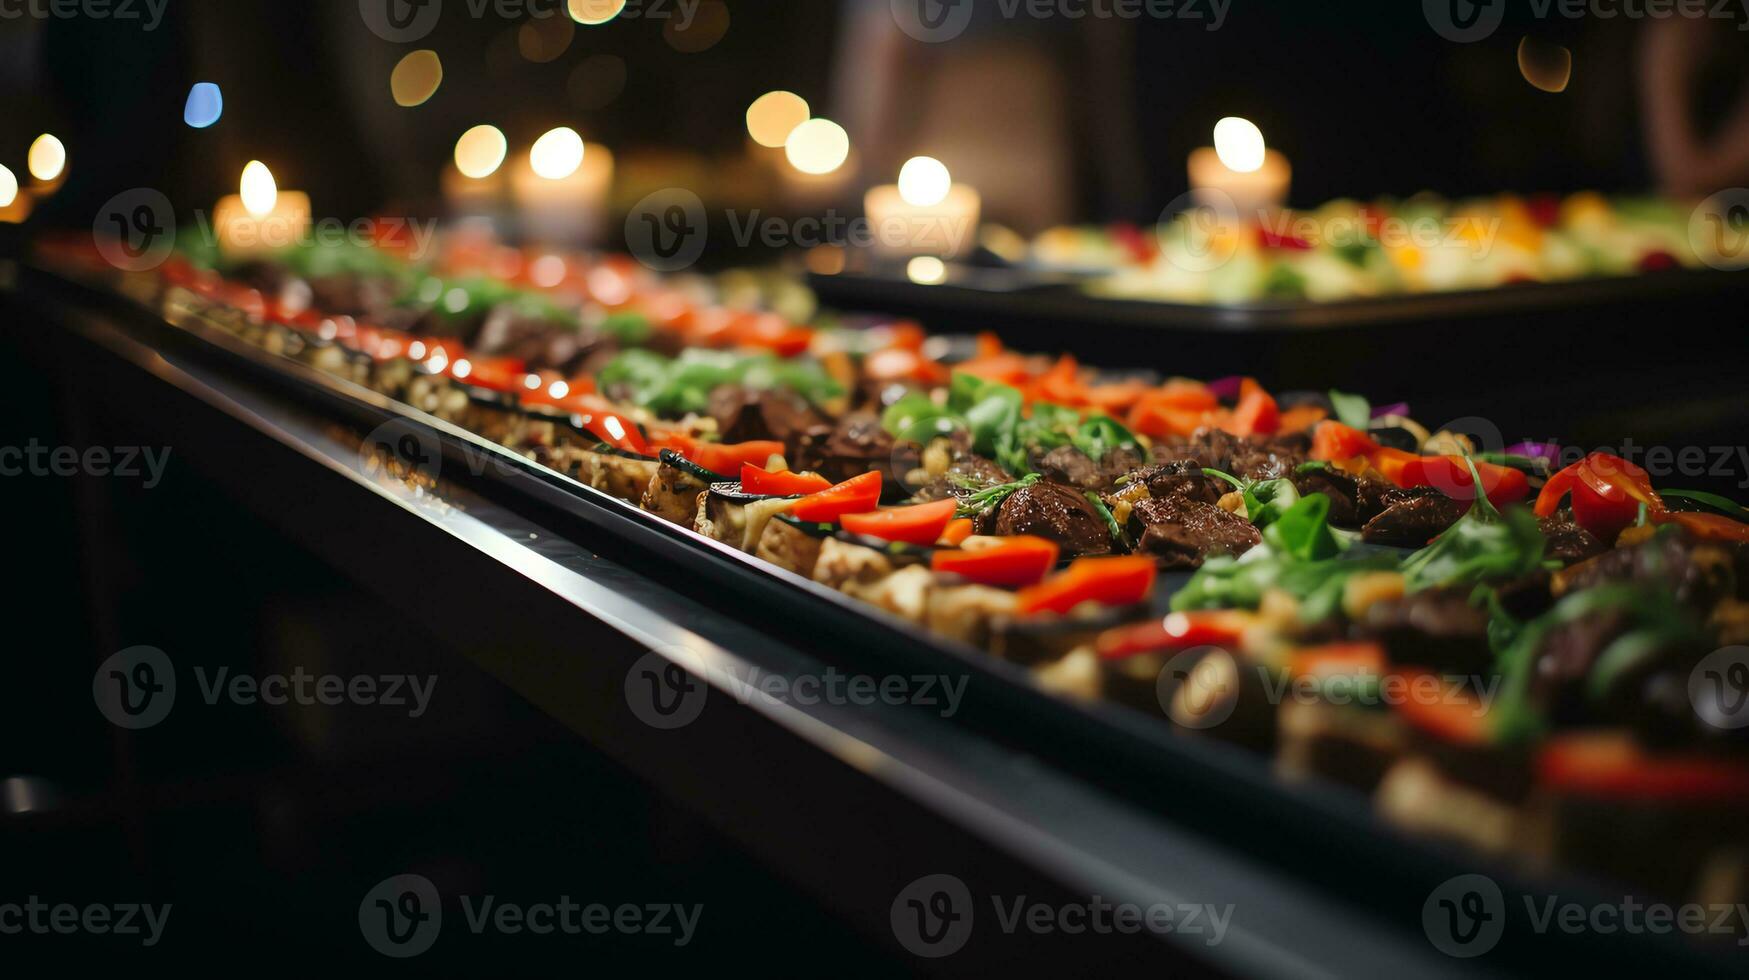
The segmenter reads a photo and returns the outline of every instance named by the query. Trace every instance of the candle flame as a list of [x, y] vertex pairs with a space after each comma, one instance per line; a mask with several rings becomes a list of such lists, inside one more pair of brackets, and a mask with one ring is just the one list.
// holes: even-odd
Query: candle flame
[[29, 173], [38, 180], [46, 182], [55, 180], [62, 174], [66, 163], [66, 150], [61, 140], [51, 134], [44, 133], [34, 141], [28, 151], [27, 162]]
[[1232, 171], [1243, 173], [1254, 172], [1263, 166], [1266, 150], [1263, 134], [1254, 123], [1239, 117], [1224, 117], [1218, 121], [1214, 128], [1214, 147], [1220, 162]]
[[252, 160], [244, 168], [240, 183], [240, 195], [246, 211], [256, 217], [264, 217], [272, 213], [277, 203], [277, 186], [268, 166], [257, 160]]
[[17, 180], [12, 171], [3, 165], [0, 165], [0, 207], [9, 207], [16, 201], [18, 194], [18, 187]]
[[466, 177], [477, 179], [489, 176], [499, 169], [507, 153], [507, 141], [503, 133], [494, 126], [483, 124], [471, 128], [458, 139], [454, 152], [454, 160], [457, 170]]
[[774, 149], [783, 147], [790, 133], [811, 116], [811, 109], [805, 100], [791, 92], [779, 90], [766, 93], [751, 103], [746, 114], [746, 123], [750, 137], [760, 145]]
[[553, 180], [565, 179], [576, 172], [581, 165], [584, 155], [584, 143], [576, 131], [568, 127], [559, 127], [548, 132], [539, 138], [532, 147], [530, 155], [530, 165], [538, 176]]
[[800, 124], [789, 135], [785, 144], [786, 156], [791, 165], [803, 173], [813, 175], [827, 175], [839, 169], [848, 160], [850, 145], [848, 134], [839, 124], [824, 118], [814, 118]]
[[947, 197], [952, 185], [951, 176], [946, 166], [934, 157], [920, 156], [908, 160], [901, 168], [898, 179], [898, 188], [901, 198], [912, 207], [931, 207], [941, 203]]

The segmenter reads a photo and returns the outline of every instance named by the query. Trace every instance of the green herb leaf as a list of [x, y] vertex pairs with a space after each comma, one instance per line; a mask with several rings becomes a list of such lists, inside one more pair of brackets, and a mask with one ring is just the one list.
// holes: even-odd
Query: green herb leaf
[[[1013, 492], [1036, 483], [1042, 478], [1038, 473], [1032, 473], [1016, 481], [985, 488], [969, 495], [962, 499], [956, 511], [956, 517], [972, 517], [983, 513], [999, 505]], [[967, 483], [961, 483], [962, 488], [972, 489]]]
[[1739, 520], [1749, 521], [1749, 510], [1734, 501], [1720, 495], [1702, 491], [1678, 489], [1661, 489], [1658, 494], [1666, 500], [1675, 499], [1694, 502]]
[[1263, 532], [1264, 540], [1277, 553], [1307, 562], [1333, 558], [1343, 551], [1343, 544], [1332, 532], [1328, 524], [1330, 501], [1326, 494], [1314, 493], [1299, 499], [1279, 515]]
[[1120, 543], [1126, 543], [1126, 536], [1123, 528], [1119, 525], [1111, 511], [1097, 493], [1092, 491], [1085, 491], [1084, 495], [1103, 519], [1113, 540]]
[[1339, 421], [1350, 427], [1365, 432], [1369, 426], [1371, 421], [1371, 404], [1364, 396], [1346, 393], [1331, 389], [1327, 394]]

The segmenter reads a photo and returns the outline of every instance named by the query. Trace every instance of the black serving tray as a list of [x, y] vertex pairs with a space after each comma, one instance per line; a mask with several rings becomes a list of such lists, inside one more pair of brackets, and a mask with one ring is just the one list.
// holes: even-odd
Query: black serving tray
[[789, 643], [830, 654], [862, 672], [958, 671], [968, 678], [958, 722], [1081, 778], [1127, 805], [1156, 814], [1304, 880], [1326, 904], [1352, 911], [1367, 927], [1420, 938], [1423, 906], [1435, 887], [1459, 874], [1484, 873], [1500, 884], [1512, 926], [1484, 962], [1433, 960], [1453, 972], [1515, 972], [1586, 965], [1615, 969], [1678, 968], [1723, 975], [1742, 967], [1720, 952], [1666, 936], [1533, 933], [1522, 913], [1528, 898], [1594, 903], [1620, 899], [1622, 889], [1564, 874], [1533, 877], [1512, 866], [1433, 840], [1410, 836], [1375, 818], [1363, 796], [1334, 786], [1284, 783], [1272, 776], [1267, 758], [1219, 741], [1175, 734], [1163, 721], [1114, 703], [1079, 703], [1044, 692], [1024, 669], [953, 641], [661, 519], [473, 434], [366, 388], [246, 343], [209, 318], [185, 317], [175, 323], [103, 282], [83, 282], [68, 273], [26, 268], [20, 287], [55, 302], [104, 313], [159, 346], [242, 375], [363, 434], [391, 422], [419, 427], [443, 453], [443, 473], [496, 505], [507, 507], [609, 558]]

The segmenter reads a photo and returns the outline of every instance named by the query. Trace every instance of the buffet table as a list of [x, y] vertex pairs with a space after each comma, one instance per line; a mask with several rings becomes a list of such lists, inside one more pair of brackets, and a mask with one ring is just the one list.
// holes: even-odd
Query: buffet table
[[[360, 436], [382, 425], [410, 420], [407, 411], [359, 386], [264, 360], [225, 337], [172, 328], [134, 304], [28, 269], [5, 302], [47, 370], [81, 375], [88, 432], [151, 404], [148, 424], [240, 500], [408, 617], [435, 618], [487, 672], [666, 794], [684, 802], [875, 940], [915, 954], [899, 926], [899, 899], [918, 878], [948, 873], [966, 883], [979, 908], [970, 940], [943, 958], [915, 957], [918, 968], [946, 973], [1013, 964], [1080, 972], [1119, 968], [1282, 976], [1526, 972], [1548, 965], [1626, 967], [1679, 962], [1698, 972], [1724, 966], [1680, 941], [1658, 936], [1570, 936], [1517, 929], [1484, 961], [1439, 953], [1423, 930], [1423, 901], [1440, 881], [1484, 862], [1382, 828], [1358, 800], [1323, 789], [1276, 785], [1260, 762], [1224, 744], [1190, 743], [1135, 720], [1069, 710], [990, 663], [951, 657], [890, 623], [843, 630], [842, 609], [788, 600], [768, 576], [690, 551], [679, 534], [662, 538], [553, 474], [464, 431], [429, 418], [416, 419], [446, 462], [487, 459], [489, 466], [443, 466], [441, 479], [412, 487], [361, 464]], [[1020, 895], [1056, 906], [1102, 902], [1231, 909], [1221, 941], [1191, 932], [1082, 934], [1001, 929], [988, 898]], [[826, 675], [907, 676], [923, 670], [964, 687], [964, 704], [950, 718], [907, 705], [834, 703], [802, 694]], [[708, 684], [696, 719], [660, 728], [632, 693], [631, 677], [685, 668], [681, 691]], [[1514, 898], [1532, 890], [1511, 868], [1486, 868]], [[1588, 883], [1554, 879], [1554, 894], [1591, 896]]]

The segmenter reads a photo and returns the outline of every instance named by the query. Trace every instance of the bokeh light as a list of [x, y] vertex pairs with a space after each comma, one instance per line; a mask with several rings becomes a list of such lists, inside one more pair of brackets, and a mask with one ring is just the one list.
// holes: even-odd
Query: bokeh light
[[0, 165], [0, 207], [9, 207], [18, 199], [18, 183], [16, 177], [12, 171], [4, 165]]
[[578, 133], [569, 127], [559, 127], [548, 132], [539, 138], [532, 147], [530, 154], [531, 167], [538, 176], [548, 179], [557, 180], [569, 177], [580, 167], [584, 154], [584, 144]]
[[747, 110], [746, 123], [749, 135], [759, 145], [771, 148], [783, 148], [789, 135], [801, 124], [810, 118], [812, 112], [807, 102], [795, 93], [779, 90], [766, 93], [754, 101]]
[[222, 91], [217, 84], [209, 82], [198, 82], [191, 89], [185, 105], [184, 120], [187, 125], [197, 129], [210, 127], [219, 120], [223, 112], [223, 102]]
[[941, 258], [933, 256], [915, 256], [907, 262], [906, 270], [907, 278], [914, 283], [926, 285], [942, 284], [946, 277], [946, 266]]
[[571, 19], [577, 23], [590, 26], [603, 24], [615, 18], [626, 6], [626, 0], [567, 0], [567, 10]]
[[27, 167], [31, 175], [39, 181], [47, 182], [55, 180], [61, 176], [66, 164], [66, 151], [63, 143], [52, 134], [44, 133], [33, 142], [29, 149], [27, 159]]
[[1522, 38], [1517, 51], [1517, 60], [1521, 73], [1528, 83], [1539, 90], [1550, 93], [1562, 93], [1571, 81], [1572, 61], [1571, 51], [1563, 46], [1540, 41], [1527, 36]]
[[518, 49], [523, 58], [534, 63], [546, 63], [556, 60], [567, 51], [574, 37], [575, 25], [571, 20], [563, 17], [550, 16], [542, 19], [531, 20], [522, 24], [518, 31], [517, 39]]
[[920, 156], [908, 160], [900, 170], [897, 185], [901, 198], [912, 207], [932, 207], [942, 202], [947, 196], [951, 187], [951, 176], [946, 166], [934, 157]]
[[1258, 127], [1248, 120], [1238, 117], [1224, 117], [1217, 122], [1214, 128], [1214, 147], [1220, 162], [1232, 171], [1243, 173], [1254, 172], [1262, 167], [1265, 159], [1266, 149], [1263, 135]]
[[400, 60], [392, 71], [390, 81], [391, 93], [397, 105], [404, 107], [418, 106], [432, 97], [440, 86], [443, 76], [441, 60], [434, 50], [420, 49], [409, 53]]
[[584, 59], [572, 71], [567, 80], [567, 92], [573, 105], [580, 109], [592, 110], [608, 106], [623, 93], [627, 79], [627, 67], [623, 58], [610, 54], [597, 54]]
[[850, 148], [848, 133], [838, 124], [826, 118], [815, 118], [803, 122], [792, 131], [785, 142], [785, 154], [791, 165], [801, 172], [814, 175], [829, 174], [841, 167], [848, 157]]
[[664, 39], [672, 49], [683, 53], [696, 53], [704, 51], [714, 46], [724, 38], [730, 26], [730, 15], [728, 7], [720, 0], [703, 0], [697, 7], [690, 22], [679, 16], [671, 17], [666, 21], [663, 30]]
[[454, 160], [457, 170], [466, 177], [478, 179], [486, 177], [497, 171], [507, 155], [508, 145], [504, 134], [493, 125], [483, 124], [470, 128], [457, 141], [454, 152]]

